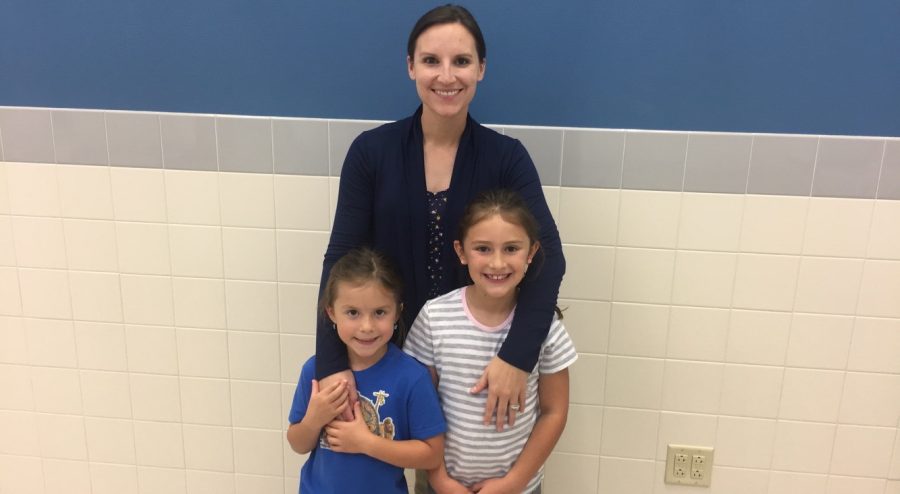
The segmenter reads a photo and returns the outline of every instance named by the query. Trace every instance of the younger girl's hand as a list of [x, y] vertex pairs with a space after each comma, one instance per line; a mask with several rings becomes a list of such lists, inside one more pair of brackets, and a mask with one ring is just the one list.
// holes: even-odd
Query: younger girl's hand
[[367, 454], [369, 447], [373, 440], [377, 438], [369, 429], [364, 420], [361, 411], [358, 400], [354, 405], [354, 419], [350, 422], [338, 420], [331, 421], [325, 428], [328, 442], [332, 450], [339, 452], [352, 453], [360, 453]]
[[497, 430], [502, 431], [505, 424], [514, 425], [516, 415], [525, 404], [525, 392], [528, 374], [495, 356], [488, 365], [476, 385], [470, 390], [470, 394], [476, 394], [488, 388], [488, 396], [483, 418], [485, 426], [489, 424], [495, 413]]
[[323, 389], [328, 388], [332, 385], [339, 382], [346, 382], [348, 389], [349, 401], [349, 405], [343, 409], [341, 419], [344, 420], [349, 421], [353, 420], [352, 413], [352, 404], [358, 400], [358, 396], [356, 387], [355, 378], [351, 370], [347, 369], [346, 370], [334, 373], [320, 380], [320, 385]]
[[319, 390], [319, 384], [317, 380], [312, 380], [312, 389], [309, 403], [305, 417], [309, 419], [311, 424], [319, 428], [323, 427], [346, 410], [348, 407], [348, 387], [346, 381], [338, 381], [323, 390]]

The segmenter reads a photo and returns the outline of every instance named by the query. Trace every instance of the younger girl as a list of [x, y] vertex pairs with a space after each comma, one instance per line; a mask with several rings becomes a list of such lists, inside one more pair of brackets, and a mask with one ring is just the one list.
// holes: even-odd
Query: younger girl
[[335, 420], [350, 404], [346, 380], [320, 390], [315, 377], [315, 357], [310, 358], [303, 367], [290, 412], [287, 440], [297, 453], [311, 453], [301, 470], [300, 490], [303, 494], [372, 492], [383, 493], [408, 493], [403, 468], [433, 469], [440, 465], [446, 427], [430, 375], [423, 366], [399, 350], [391, 341], [398, 328], [401, 310], [401, 286], [397, 275], [384, 257], [369, 249], [357, 249], [347, 253], [334, 265], [322, 293], [320, 307], [347, 348], [349, 363], [357, 384], [358, 400], [353, 406], [354, 421]]
[[558, 317], [554, 317], [546, 340], [542, 346], [537, 367], [528, 378], [525, 402], [508, 404], [520, 415], [502, 432], [483, 419], [486, 393], [471, 394], [469, 388], [486, 364], [495, 356], [506, 338], [516, 308], [519, 285], [539, 249], [537, 223], [524, 202], [516, 193], [506, 190], [484, 192], [470, 203], [462, 217], [454, 248], [461, 263], [467, 268], [472, 284], [428, 301], [417, 316], [404, 349], [430, 368], [435, 379], [448, 427], [443, 464], [429, 472], [429, 482], [436, 493], [539, 493], [544, 463], [564, 429], [568, 408], [568, 367], [578, 358], [573, 345]]

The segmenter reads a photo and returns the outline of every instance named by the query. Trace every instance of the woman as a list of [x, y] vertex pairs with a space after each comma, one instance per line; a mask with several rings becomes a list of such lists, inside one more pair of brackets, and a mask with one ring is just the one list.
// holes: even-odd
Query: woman
[[[514, 422], [516, 413], [525, 400], [524, 392], [527, 374], [535, 367], [541, 344], [548, 334], [565, 265], [558, 231], [546, 203], [534, 164], [520, 142], [481, 126], [467, 114], [478, 83], [484, 77], [486, 49], [483, 36], [473, 16], [463, 6], [447, 5], [434, 8], [419, 19], [409, 36], [407, 66], [422, 104], [413, 116], [363, 133], [352, 143], [342, 169], [335, 221], [323, 264], [322, 287], [333, 263], [350, 249], [366, 245], [384, 252], [398, 263], [404, 282], [404, 321], [408, 328], [426, 300], [467, 284], [458, 272], [452, 244], [453, 232], [468, 201], [485, 189], [506, 188], [518, 191], [540, 223], [544, 258], [539, 269], [532, 269], [521, 286], [520, 302], [508, 337], [471, 392], [489, 391], [484, 420], [487, 425], [496, 413], [498, 430]], [[337, 379], [352, 380], [345, 347], [326, 323], [320, 320], [317, 330], [317, 375], [324, 386]]]

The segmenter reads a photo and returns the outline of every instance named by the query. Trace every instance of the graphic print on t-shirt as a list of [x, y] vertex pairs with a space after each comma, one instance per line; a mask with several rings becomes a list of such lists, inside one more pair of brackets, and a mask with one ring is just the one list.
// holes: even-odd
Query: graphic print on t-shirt
[[[371, 393], [375, 398], [375, 402], [359, 393], [360, 408], [364, 420], [369, 430], [374, 434], [384, 438], [392, 440], [395, 435], [395, 428], [394, 421], [390, 416], [381, 421], [379, 410], [386, 402], [390, 394], [383, 390]], [[319, 440], [319, 447], [331, 450], [324, 428], [322, 429]]]

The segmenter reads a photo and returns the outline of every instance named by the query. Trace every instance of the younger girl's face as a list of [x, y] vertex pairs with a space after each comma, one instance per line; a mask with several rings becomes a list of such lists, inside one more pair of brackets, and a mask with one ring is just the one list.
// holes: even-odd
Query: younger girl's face
[[387, 350], [387, 345], [391, 340], [395, 324], [399, 318], [399, 304], [394, 294], [387, 290], [379, 283], [372, 281], [361, 283], [342, 282], [337, 284], [334, 303], [325, 310], [336, 326], [339, 337], [347, 346], [350, 366], [354, 370], [363, 370], [378, 362]]
[[516, 288], [525, 276], [526, 270], [538, 248], [538, 243], [532, 242], [524, 228], [517, 224], [506, 221], [501, 215], [495, 214], [471, 226], [462, 241], [454, 241], [454, 247], [462, 264], [466, 265], [475, 288], [479, 295], [506, 302], [514, 302], [516, 295]]

